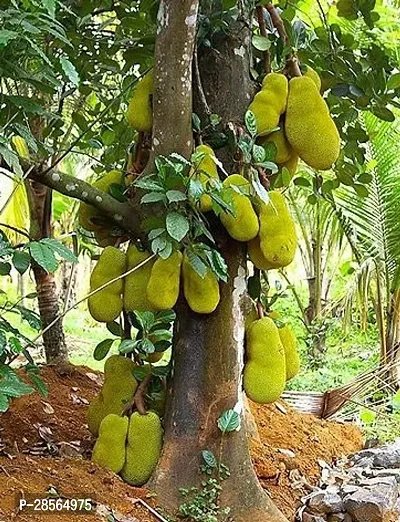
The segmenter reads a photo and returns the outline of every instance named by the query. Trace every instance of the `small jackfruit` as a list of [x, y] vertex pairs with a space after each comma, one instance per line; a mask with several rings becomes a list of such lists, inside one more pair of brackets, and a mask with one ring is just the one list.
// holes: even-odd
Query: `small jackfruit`
[[278, 329], [281, 341], [284, 348], [285, 353], [286, 367], [286, 379], [287, 381], [291, 379], [296, 376], [299, 372], [301, 363], [299, 354], [297, 348], [297, 340], [291, 327], [287, 322], [285, 325]]
[[[113, 321], [121, 314], [123, 307], [123, 301], [121, 295], [123, 291], [124, 283], [123, 279], [121, 278], [89, 297], [88, 302], [89, 312], [96, 321], [108, 323]], [[93, 291], [117, 277], [122, 275], [126, 270], [126, 254], [115, 247], [109, 246], [103, 250], [90, 278], [90, 290]]]
[[273, 143], [276, 148], [275, 163], [279, 163], [278, 164], [287, 162], [290, 158], [292, 149], [289, 143], [286, 138], [283, 128], [281, 127], [280, 129], [264, 137], [260, 141], [260, 145], [265, 146], [269, 143]]
[[153, 90], [153, 82], [154, 76], [152, 70], [147, 75], [142, 78], [137, 85], [129, 104], [126, 116], [128, 122], [133, 128], [139, 132], [147, 132], [151, 131], [153, 122], [152, 96]]
[[[204, 153], [205, 155], [196, 166], [192, 168], [189, 175], [194, 175], [196, 179], [198, 179], [205, 188], [211, 179], [219, 179], [216, 163], [212, 158], [215, 157], [213, 149], [205, 144], [197, 146], [195, 152], [198, 153]], [[200, 198], [200, 210], [203, 212], [212, 211], [212, 198], [207, 194], [203, 194]]]
[[133, 374], [136, 365], [131, 359], [118, 355], [112, 355], [106, 360], [104, 368], [104, 383], [98, 396], [89, 404], [87, 415], [87, 420], [90, 431], [95, 436], [97, 436], [101, 422], [109, 414], [121, 415], [126, 405], [131, 402], [136, 391], [138, 384]]
[[308, 77], [313, 80], [319, 92], [320, 90], [321, 92], [321, 85], [322, 85], [320, 76], [319, 75], [312, 67], [308, 66], [307, 65], [307, 69], [305, 73], [304, 72], [304, 76]]
[[271, 268], [281, 268], [287, 266], [293, 261], [296, 250], [297, 244], [295, 225], [291, 216], [284, 197], [282, 194], [276, 191], [269, 191], [270, 201], [261, 205], [259, 219], [260, 217], [260, 249], [264, 258]]
[[269, 270], [274, 268], [271, 263], [266, 260], [261, 250], [260, 245], [260, 239], [258, 235], [255, 238], [248, 242], [247, 246], [248, 250], [249, 259], [254, 265], [254, 266], [260, 270]]
[[[93, 222], [102, 218], [102, 216], [98, 210], [93, 206], [82, 202], [80, 205], [78, 214], [79, 220], [79, 224], [85, 229], [89, 231], [98, 231], [104, 229], [104, 225]], [[121, 172], [117, 170], [114, 170], [107, 173], [98, 180], [92, 186], [107, 193], [112, 184], [122, 184], [122, 176]]]
[[[220, 217], [222, 223], [231, 237], [238, 241], [248, 241], [252, 239], [257, 235], [259, 228], [258, 218], [250, 200], [246, 195], [237, 192], [233, 189], [230, 190], [234, 206], [235, 216], [234, 216], [222, 210]], [[249, 182], [242, 176], [238, 174], [234, 174], [225, 179], [222, 185], [227, 188], [234, 186], [240, 187], [245, 192], [249, 187]]]
[[312, 168], [323, 170], [329, 169], [338, 158], [340, 150], [340, 136], [326, 104], [312, 79], [305, 76], [292, 78], [289, 83], [289, 92], [285, 123], [285, 132], [289, 142], [300, 158]]
[[182, 253], [176, 250], [169, 258], [165, 259], [160, 258], [156, 260], [152, 267], [150, 277], [147, 286], [147, 298], [154, 310], [167, 310], [173, 308], [178, 300], [180, 285], [180, 276], [182, 260]]
[[258, 135], [266, 135], [275, 129], [279, 124], [280, 116], [285, 112], [287, 103], [288, 91], [288, 80], [283, 74], [277, 73], [269, 73], [264, 78], [261, 91], [258, 92], [248, 109], [253, 112], [257, 123], [257, 131]]
[[131, 417], [129, 422], [128, 437], [128, 441], [126, 449], [126, 460], [121, 472], [121, 476], [124, 481], [134, 486], [140, 486], [144, 484], [148, 481], [155, 469], [161, 453], [163, 436], [163, 432], [160, 419], [155, 412], [150, 412], [145, 415], [141, 415], [136, 411]]
[[262, 404], [271, 403], [279, 399], [284, 390], [286, 381], [285, 352], [280, 339], [278, 330], [272, 319], [265, 317], [252, 323], [246, 333], [246, 345], [247, 361], [244, 370], [244, 388], [248, 397], [255, 402]]
[[213, 312], [218, 305], [220, 299], [219, 284], [214, 274], [208, 269], [204, 279], [199, 275], [192, 266], [186, 254], [183, 259], [182, 271], [183, 273], [184, 295], [189, 306], [194, 312], [201, 314], [208, 314]]
[[[152, 259], [137, 270], [126, 276], [124, 295], [124, 310], [129, 311], [152, 311], [153, 308], [147, 297], [147, 287], [154, 262]], [[152, 255], [146, 251], [140, 251], [136, 245], [130, 245], [127, 251], [127, 265], [128, 271], [141, 263]]]
[[125, 461], [125, 447], [128, 429], [129, 421], [127, 417], [123, 417], [113, 414], [108, 414], [102, 421], [100, 425], [98, 438], [93, 449], [92, 461], [102, 467], [110, 470], [118, 474], [123, 468]]

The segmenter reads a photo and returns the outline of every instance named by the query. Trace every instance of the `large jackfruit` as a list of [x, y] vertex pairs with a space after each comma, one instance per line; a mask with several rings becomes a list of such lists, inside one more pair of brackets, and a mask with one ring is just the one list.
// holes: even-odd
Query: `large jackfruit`
[[113, 414], [108, 414], [102, 421], [100, 425], [98, 438], [93, 449], [92, 461], [100, 466], [110, 470], [118, 474], [123, 468], [125, 461], [125, 447], [128, 429], [129, 421], [127, 417], [123, 417]]
[[285, 325], [278, 329], [281, 341], [284, 348], [285, 353], [286, 367], [286, 379], [287, 381], [293, 378], [299, 373], [301, 364], [299, 353], [297, 349], [297, 340], [291, 327], [287, 322]]
[[253, 322], [259, 319], [259, 315], [256, 306], [252, 306], [252, 307], [245, 320], [245, 330], [246, 332]]
[[260, 248], [263, 256], [271, 268], [281, 268], [290, 264], [293, 260], [296, 251], [297, 243], [295, 225], [291, 216], [284, 197], [282, 194], [276, 191], [269, 191], [270, 202], [261, 205], [260, 210], [260, 231], [259, 235], [260, 239]]
[[208, 314], [213, 312], [218, 305], [220, 299], [219, 284], [214, 274], [208, 269], [204, 278], [197, 274], [186, 255], [185, 254], [183, 261], [182, 270], [183, 274], [184, 294], [189, 307], [195, 312], [201, 314]]
[[291, 158], [292, 149], [289, 143], [286, 138], [282, 125], [280, 129], [264, 137], [260, 140], [260, 144], [265, 147], [267, 144], [272, 143], [275, 145], [276, 149], [275, 162], [279, 164], [287, 162]]
[[139, 132], [148, 132], [152, 130], [153, 116], [152, 102], [153, 84], [154, 76], [152, 70], [147, 75], [142, 78], [137, 85], [129, 104], [126, 116], [128, 122], [133, 128]]
[[261, 250], [260, 245], [260, 239], [258, 235], [255, 238], [248, 242], [247, 246], [248, 250], [249, 259], [254, 265], [254, 266], [260, 270], [269, 270], [274, 268], [271, 263], [266, 260]]
[[[124, 295], [124, 310], [129, 311], [153, 311], [153, 308], [147, 297], [147, 287], [154, 262], [154, 260], [151, 260], [142, 267], [126, 276]], [[127, 265], [128, 271], [141, 263], [152, 255], [146, 251], [140, 251], [136, 245], [130, 245], [127, 251]]]
[[106, 360], [104, 368], [104, 383], [98, 396], [90, 403], [87, 414], [87, 420], [90, 431], [94, 436], [98, 435], [100, 425], [103, 419], [108, 415], [112, 413], [120, 416], [126, 405], [131, 402], [136, 391], [138, 384], [133, 374], [136, 365], [131, 359], [118, 355], [112, 355]]
[[[79, 220], [79, 224], [85, 229], [89, 231], [99, 231], [104, 229], [103, 225], [93, 222], [97, 219], [102, 218], [102, 216], [96, 208], [83, 202], [80, 205], [78, 214]], [[121, 172], [117, 170], [114, 170], [107, 173], [98, 180], [92, 186], [107, 193], [112, 184], [122, 184], [122, 176]]]
[[255, 402], [262, 404], [272, 403], [278, 399], [284, 391], [286, 380], [285, 353], [280, 338], [278, 330], [273, 320], [267, 316], [252, 323], [246, 333], [246, 345], [247, 361], [244, 370], [244, 388], [248, 397]]
[[[234, 206], [235, 216], [234, 216], [222, 210], [220, 217], [221, 221], [231, 237], [238, 241], [248, 241], [252, 239], [257, 235], [259, 228], [258, 218], [250, 200], [246, 195], [237, 192], [233, 189], [230, 190]], [[248, 191], [249, 183], [244, 177], [238, 174], [235, 174], [228, 177], [223, 183], [224, 187], [228, 188], [234, 186], [240, 187], [244, 192]]]
[[[89, 312], [96, 321], [109, 323], [113, 321], [121, 314], [123, 307], [123, 301], [121, 295], [123, 291], [124, 284], [124, 280], [121, 278], [89, 297], [88, 302]], [[126, 270], [126, 263], [127, 261], [125, 253], [114, 247], [108, 246], [103, 250], [90, 278], [90, 290], [92, 291], [100, 287], [115, 278], [122, 275]]]
[[135, 486], [141, 486], [147, 482], [155, 469], [161, 453], [163, 436], [163, 432], [160, 419], [155, 412], [150, 412], [145, 415], [141, 415], [136, 411], [130, 418], [128, 433], [128, 441], [126, 449], [126, 460], [121, 472], [121, 477], [128, 483]]
[[304, 72], [304, 76], [309, 78], [313, 80], [319, 92], [321, 89], [322, 84], [321, 79], [319, 75], [312, 67], [308, 66], [307, 65], [307, 69], [305, 73]]
[[288, 141], [300, 158], [313, 168], [323, 170], [329, 169], [338, 158], [340, 150], [340, 136], [326, 104], [312, 79], [305, 76], [292, 78], [289, 83], [289, 92], [285, 123], [285, 130]]
[[152, 267], [150, 277], [147, 286], [147, 299], [155, 310], [167, 310], [173, 308], [177, 301], [179, 295], [181, 266], [182, 262], [182, 253], [176, 250], [169, 258], [165, 259], [160, 258], [156, 260]]
[[275, 73], [269, 73], [264, 78], [261, 91], [258, 92], [249, 107], [255, 116], [257, 124], [257, 132], [260, 136], [268, 134], [276, 128], [279, 124], [280, 116], [285, 112], [287, 103], [288, 91], [288, 80], [283, 74]]
[[[204, 153], [205, 155], [195, 167], [191, 169], [190, 174], [195, 176], [200, 181], [204, 189], [211, 179], [219, 179], [216, 163], [212, 158], [215, 157], [213, 149], [207, 145], [198, 145], [195, 151], [197, 153]], [[203, 212], [212, 211], [212, 198], [207, 194], [203, 194], [200, 198], [200, 210]]]

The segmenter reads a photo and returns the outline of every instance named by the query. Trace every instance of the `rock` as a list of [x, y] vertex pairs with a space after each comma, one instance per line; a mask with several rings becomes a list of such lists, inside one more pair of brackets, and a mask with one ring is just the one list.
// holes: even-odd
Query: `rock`
[[400, 439], [397, 439], [393, 444], [385, 446], [363, 450], [352, 456], [352, 461], [358, 466], [364, 467], [387, 468], [400, 468]]
[[399, 486], [397, 482], [396, 477], [390, 476], [391, 475], [387, 476], [381, 476], [377, 477], [367, 478], [363, 480], [358, 483], [359, 486], [368, 487], [368, 488], [377, 486], [382, 485], [387, 485], [392, 488], [395, 489]]
[[327, 521], [326, 517], [319, 515], [311, 514], [307, 512], [304, 512], [302, 518], [302, 522], [325, 522]]
[[352, 522], [352, 519], [350, 515], [346, 513], [335, 513], [328, 516], [328, 522]]
[[312, 496], [308, 501], [308, 509], [313, 513], [322, 514], [335, 513], [340, 513], [343, 509], [343, 502], [341, 497], [337, 492], [337, 488], [326, 488], [328, 489], [319, 492]]
[[397, 483], [400, 483], [400, 469], [396, 468], [391, 468], [393, 469], [376, 469], [369, 471], [371, 472], [366, 473], [367, 476], [376, 477], [384, 477], [388, 476], [393, 477], [396, 479]]
[[345, 511], [349, 513], [355, 522], [384, 522], [384, 520], [395, 508], [398, 495], [397, 483], [395, 487], [386, 484], [381, 486], [377, 485], [366, 488], [360, 488], [355, 492], [345, 497], [344, 502]]

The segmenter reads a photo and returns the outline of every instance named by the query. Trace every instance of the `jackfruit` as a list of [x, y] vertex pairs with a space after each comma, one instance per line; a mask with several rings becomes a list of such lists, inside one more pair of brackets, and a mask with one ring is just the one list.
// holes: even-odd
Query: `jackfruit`
[[108, 414], [102, 421], [100, 425], [98, 438], [93, 448], [92, 461], [102, 467], [110, 470], [118, 474], [123, 468], [125, 461], [125, 447], [128, 429], [129, 421], [127, 417], [123, 417], [113, 414]]
[[282, 173], [284, 166], [288, 170], [291, 180], [294, 176], [296, 174], [299, 161], [299, 157], [290, 146], [290, 156], [287, 162], [278, 164], [278, 173], [274, 174], [270, 176], [270, 183], [272, 188], [280, 188], [286, 185], [283, 179], [280, 175]]
[[[121, 295], [123, 291], [124, 284], [124, 280], [121, 278], [111, 284], [88, 298], [88, 304], [89, 312], [96, 321], [109, 323], [113, 321], [121, 314], [123, 307], [123, 301]], [[108, 246], [103, 250], [90, 278], [90, 290], [92, 291], [100, 287], [115, 278], [122, 275], [126, 270], [127, 259], [125, 253], [114, 247]]]
[[147, 298], [154, 310], [158, 311], [172, 309], [175, 305], [179, 295], [181, 266], [182, 262], [182, 256], [181, 252], [177, 251], [171, 254], [169, 258], [165, 259], [160, 258], [156, 260], [152, 267], [150, 277], [147, 286]]
[[297, 340], [291, 327], [287, 322], [285, 325], [278, 329], [281, 341], [284, 348], [285, 353], [286, 367], [286, 379], [287, 381], [291, 379], [296, 376], [299, 372], [301, 363], [299, 354], [297, 348]]
[[[295, 225], [291, 216], [284, 197], [282, 194], [276, 191], [269, 191], [270, 201], [261, 205], [260, 210], [260, 249], [266, 261], [271, 268], [281, 268], [290, 264], [293, 260], [296, 251], [297, 243]], [[255, 258], [260, 264], [261, 259]]]
[[[211, 179], [219, 179], [216, 163], [211, 157], [215, 157], [213, 149], [207, 145], [199, 145], [194, 152], [198, 153], [202, 153], [206, 154], [202, 160], [190, 171], [190, 175], [194, 175], [196, 179], [198, 179], [205, 188]], [[212, 211], [212, 198], [207, 194], [203, 194], [200, 198], [200, 210], [203, 212]]]
[[246, 345], [247, 361], [244, 370], [244, 388], [247, 395], [253, 401], [261, 404], [265, 404], [275, 402], [282, 394], [284, 390], [286, 381], [285, 353], [280, 339], [278, 330], [272, 319], [265, 317], [252, 323], [246, 333]]
[[145, 415], [141, 415], [136, 411], [130, 418], [126, 451], [126, 460], [121, 472], [121, 476], [124, 481], [134, 486], [141, 486], [147, 482], [155, 469], [161, 453], [163, 436], [163, 432], [160, 419], [155, 412], [150, 412]]
[[251, 310], [248, 314], [245, 320], [245, 331], [247, 331], [251, 324], [255, 321], [259, 319], [258, 311], [257, 310], [256, 306], [252, 306]]
[[186, 254], [183, 259], [182, 271], [183, 273], [184, 295], [189, 306], [194, 312], [201, 314], [208, 314], [213, 312], [218, 305], [220, 299], [219, 284], [214, 274], [208, 268], [204, 279], [199, 275], [192, 266]]
[[257, 131], [258, 135], [266, 135], [275, 129], [279, 124], [280, 116], [285, 112], [287, 103], [288, 91], [288, 80], [283, 74], [275, 73], [269, 73], [264, 78], [261, 91], [258, 92], [248, 109], [253, 112], [257, 123]]
[[[246, 195], [237, 192], [233, 189], [230, 190], [234, 206], [235, 216], [234, 216], [222, 210], [220, 217], [221, 221], [231, 237], [238, 241], [248, 241], [252, 239], [257, 235], [259, 228], [258, 218], [250, 200]], [[248, 190], [249, 186], [248, 180], [239, 174], [234, 174], [225, 179], [222, 185], [227, 188], [234, 186], [240, 187], [244, 191]]]
[[305, 73], [304, 72], [304, 76], [308, 77], [313, 80], [319, 92], [320, 90], [321, 92], [321, 85], [322, 85], [320, 76], [319, 75], [312, 67], [308, 66], [307, 65], [307, 69]]
[[[124, 296], [124, 310], [129, 311], [153, 311], [153, 308], [147, 297], [147, 287], [154, 262], [154, 260], [151, 260], [142, 267], [126, 276]], [[141, 251], [134, 245], [130, 245], [127, 251], [127, 258], [128, 270], [133, 268], [152, 255], [146, 251]]]
[[[103, 225], [93, 222], [97, 219], [98, 220], [104, 216], [93, 206], [82, 202], [80, 205], [78, 214], [79, 220], [79, 224], [85, 229], [89, 231], [97, 231], [105, 229]], [[122, 176], [121, 172], [117, 170], [114, 170], [107, 173], [98, 180], [92, 186], [107, 193], [112, 184], [122, 184]]]
[[249, 259], [254, 265], [254, 266], [260, 270], [269, 270], [274, 268], [265, 258], [261, 250], [260, 245], [260, 239], [258, 235], [255, 238], [248, 242], [247, 246], [248, 250]]
[[126, 405], [131, 402], [136, 391], [138, 384], [133, 374], [136, 365], [131, 359], [118, 355], [112, 355], [106, 360], [104, 368], [104, 383], [98, 396], [89, 404], [87, 415], [87, 420], [89, 429], [94, 436], [98, 435], [100, 424], [105, 417], [110, 414], [121, 415]]
[[153, 92], [153, 82], [154, 78], [153, 71], [151, 71], [141, 79], [137, 85], [129, 104], [126, 116], [128, 122], [133, 128], [139, 132], [147, 132], [151, 131], [153, 122], [152, 96]]
[[287, 162], [290, 158], [292, 149], [290, 145], [285, 136], [282, 126], [280, 129], [264, 137], [260, 141], [260, 145], [265, 146], [269, 143], [273, 143], [276, 148], [276, 154], [274, 159], [275, 163], [281, 164]]
[[313, 168], [321, 170], [328, 170], [338, 158], [340, 150], [340, 136], [326, 104], [312, 79], [305, 76], [292, 78], [289, 83], [289, 92], [285, 123], [285, 132], [289, 142], [300, 158]]

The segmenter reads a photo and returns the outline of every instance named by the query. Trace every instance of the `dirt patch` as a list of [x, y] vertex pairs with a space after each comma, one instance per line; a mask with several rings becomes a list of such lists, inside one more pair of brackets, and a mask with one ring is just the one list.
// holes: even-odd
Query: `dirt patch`
[[[14, 401], [9, 411], [0, 416], [0, 450], [3, 446], [3, 454], [0, 458], [0, 522], [15, 520], [23, 522], [65, 522], [66, 515], [22, 515], [15, 512], [15, 496], [20, 490], [26, 493], [45, 492], [51, 487], [64, 494], [94, 493], [101, 503], [141, 522], [157, 522], [142, 506], [132, 504], [132, 498], [146, 498], [147, 490], [130, 487], [117, 476], [95, 466], [88, 460], [93, 442], [86, 425], [86, 412], [88, 403], [97, 394], [101, 384], [101, 376], [86, 367], [76, 367], [69, 371], [59, 373], [52, 368], [43, 368], [42, 377], [49, 387], [49, 396], [45, 399], [36, 393]], [[294, 513], [299, 503], [299, 498], [307, 492], [307, 483], [312, 485], [317, 482], [320, 472], [319, 459], [329, 463], [341, 456], [358, 450], [362, 445], [361, 435], [354, 426], [319, 420], [312, 416], [300, 414], [284, 403], [267, 406], [251, 405], [259, 430], [260, 442], [252, 441], [251, 451], [256, 470], [262, 484], [268, 491], [276, 504], [290, 520], [294, 520]], [[87, 515], [74, 515], [75, 522], [90, 522]], [[94, 521], [106, 519], [100, 517], [89, 517]], [[63, 455], [56, 458], [52, 454]]]

